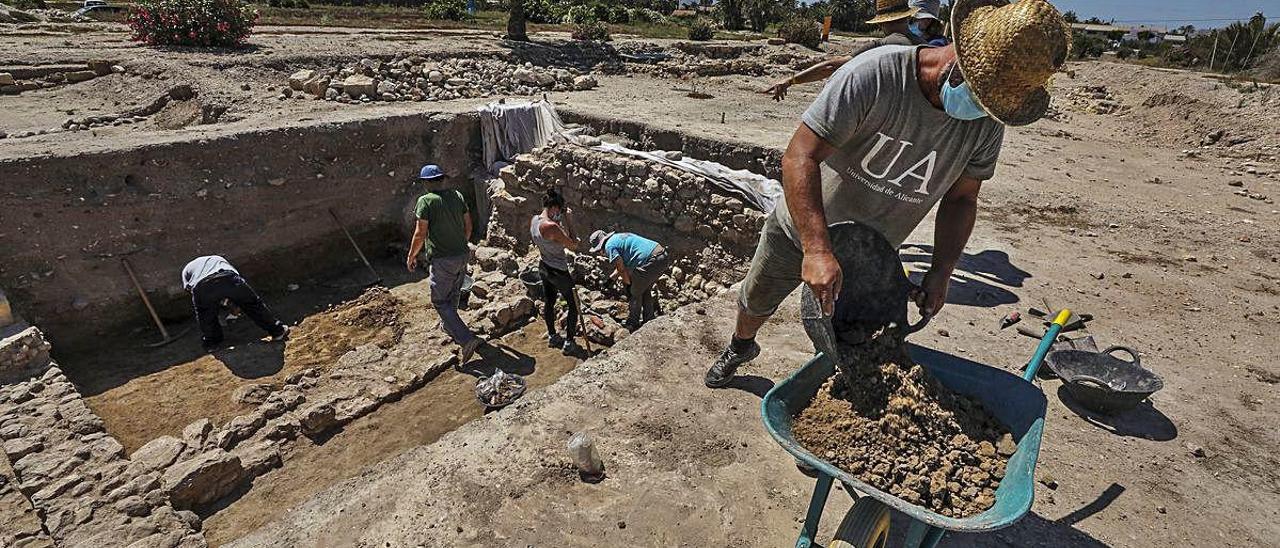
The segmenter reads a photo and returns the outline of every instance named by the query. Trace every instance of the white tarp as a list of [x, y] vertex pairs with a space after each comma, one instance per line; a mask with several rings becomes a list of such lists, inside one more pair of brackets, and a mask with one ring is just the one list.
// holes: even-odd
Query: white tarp
[[484, 161], [492, 175], [518, 154], [525, 153], [554, 141], [561, 141], [602, 151], [652, 161], [698, 176], [728, 193], [737, 197], [749, 206], [767, 213], [771, 212], [782, 193], [782, 185], [777, 181], [746, 170], [735, 170], [716, 162], [685, 157], [667, 151], [643, 151], [576, 135], [582, 128], [567, 129], [551, 104], [543, 99], [525, 104], [491, 103], [479, 108], [484, 146]]

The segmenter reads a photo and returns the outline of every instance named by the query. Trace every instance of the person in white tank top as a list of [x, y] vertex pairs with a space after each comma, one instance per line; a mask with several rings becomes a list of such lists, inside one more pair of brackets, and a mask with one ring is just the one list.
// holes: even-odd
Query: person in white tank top
[[[541, 256], [539, 270], [544, 290], [543, 316], [547, 329], [549, 347], [560, 348], [565, 355], [581, 355], [582, 351], [575, 341], [578, 328], [579, 314], [574, 280], [569, 270], [566, 250], [577, 251], [579, 241], [572, 227], [571, 212], [565, 205], [563, 197], [558, 191], [551, 189], [546, 192], [543, 201], [544, 209], [531, 219], [530, 228], [531, 239], [539, 249]], [[556, 315], [555, 309], [557, 297], [563, 298], [567, 304], [566, 335], [561, 338], [555, 324]]]

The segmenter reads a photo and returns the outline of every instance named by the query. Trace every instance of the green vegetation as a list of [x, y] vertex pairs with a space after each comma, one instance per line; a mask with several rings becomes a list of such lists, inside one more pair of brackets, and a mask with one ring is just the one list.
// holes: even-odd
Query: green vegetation
[[701, 18], [697, 18], [689, 27], [688, 32], [688, 39], [696, 41], [709, 41], [714, 37], [715, 31], [714, 27], [711, 22]]
[[608, 26], [603, 22], [595, 20], [589, 20], [575, 25], [571, 33], [571, 37], [575, 40], [604, 41], [610, 40], [610, 35]]
[[429, 19], [438, 20], [461, 21], [468, 18], [466, 0], [430, 0], [423, 7], [423, 15]]
[[817, 22], [803, 17], [795, 17], [783, 23], [778, 30], [778, 35], [787, 42], [802, 45], [811, 49], [818, 49], [821, 42], [821, 28]]

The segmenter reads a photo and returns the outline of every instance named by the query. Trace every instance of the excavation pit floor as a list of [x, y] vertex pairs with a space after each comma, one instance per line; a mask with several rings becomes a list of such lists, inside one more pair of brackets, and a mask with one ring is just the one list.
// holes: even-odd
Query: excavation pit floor
[[[161, 435], [180, 436], [183, 428], [196, 419], [209, 418], [216, 426], [254, 407], [235, 400], [236, 388], [262, 383], [279, 385], [286, 376], [317, 367], [323, 375], [339, 371], [337, 359], [360, 345], [373, 344], [389, 348], [407, 341], [432, 341], [441, 355], [455, 348], [443, 343], [422, 273], [412, 274], [379, 263], [387, 292], [364, 293], [370, 275], [363, 269], [330, 279], [304, 282], [298, 290], [263, 296], [284, 322], [295, 325], [291, 340], [284, 345], [258, 341], [263, 334], [246, 319], [233, 322], [226, 330], [227, 347], [212, 354], [201, 354], [194, 321], [173, 325], [170, 329], [193, 329], [179, 341], [156, 350], [139, 345], [153, 334], [139, 329], [108, 338], [112, 344], [63, 356], [68, 376], [80, 386], [90, 407], [103, 419], [108, 430], [131, 452]], [[545, 325], [536, 318], [517, 330], [490, 342], [466, 368], [446, 370], [422, 387], [316, 440], [302, 437], [285, 453], [282, 466], [259, 477], [204, 512], [203, 530], [209, 543], [216, 546], [235, 539], [282, 515], [286, 510], [338, 482], [358, 475], [367, 467], [415, 446], [432, 443], [444, 434], [487, 413], [473, 395], [476, 378], [498, 369], [524, 376], [531, 391], [550, 384], [582, 361], [547, 346]], [[425, 355], [424, 363], [438, 356]]]

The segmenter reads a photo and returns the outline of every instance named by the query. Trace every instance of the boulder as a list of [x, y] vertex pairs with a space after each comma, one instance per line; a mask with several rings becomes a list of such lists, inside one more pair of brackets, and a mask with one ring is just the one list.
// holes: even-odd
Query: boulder
[[184, 441], [171, 436], [162, 436], [147, 443], [134, 452], [130, 459], [137, 468], [145, 471], [158, 470], [167, 467], [176, 461], [187, 445]]
[[371, 77], [359, 74], [355, 74], [344, 79], [342, 83], [343, 91], [352, 98], [358, 98], [362, 96], [374, 95], [377, 90], [377, 85], [374, 79]]
[[94, 78], [98, 75], [94, 71], [88, 70], [83, 70], [81, 71], [74, 71], [65, 73], [66, 80], [70, 83], [74, 83], [86, 81]]
[[15, 85], [16, 82], [14, 78], [11, 73], [4, 72], [0, 72], [0, 86], [8, 86]]
[[113, 64], [111, 61], [98, 59], [99, 60], [91, 60], [87, 62], [88, 69], [95, 73], [96, 76], [105, 76], [113, 72]]
[[261, 405], [275, 390], [273, 385], [265, 383], [256, 383], [239, 387], [233, 393], [233, 400], [239, 403], [250, 405]]
[[213, 430], [213, 426], [210, 420], [206, 418], [202, 418], [191, 423], [184, 428], [182, 433], [183, 439], [187, 445], [196, 448], [201, 448], [204, 444]]
[[308, 435], [314, 435], [323, 432], [336, 424], [336, 410], [332, 404], [322, 402], [308, 406], [299, 412], [299, 420], [300, 426], [303, 432]]
[[593, 77], [589, 75], [575, 77], [572, 84], [574, 89], [580, 91], [587, 90], [595, 88], [598, 84], [597, 80]]
[[268, 440], [264, 440], [238, 447], [234, 452], [241, 460], [242, 465], [247, 473], [252, 477], [260, 476], [268, 471], [281, 465], [282, 460], [278, 444]]
[[233, 491], [245, 477], [245, 472], [239, 457], [220, 449], [214, 449], [171, 467], [164, 473], [162, 480], [163, 487], [169, 495], [172, 506], [181, 510], [190, 509], [216, 501]]
[[288, 84], [291, 89], [298, 91], [304, 91], [304, 84], [316, 76], [316, 71], [312, 70], [299, 70], [288, 77]]
[[323, 97], [326, 95], [330, 84], [330, 80], [327, 76], [319, 75], [305, 81], [302, 85], [302, 91], [314, 96]]

